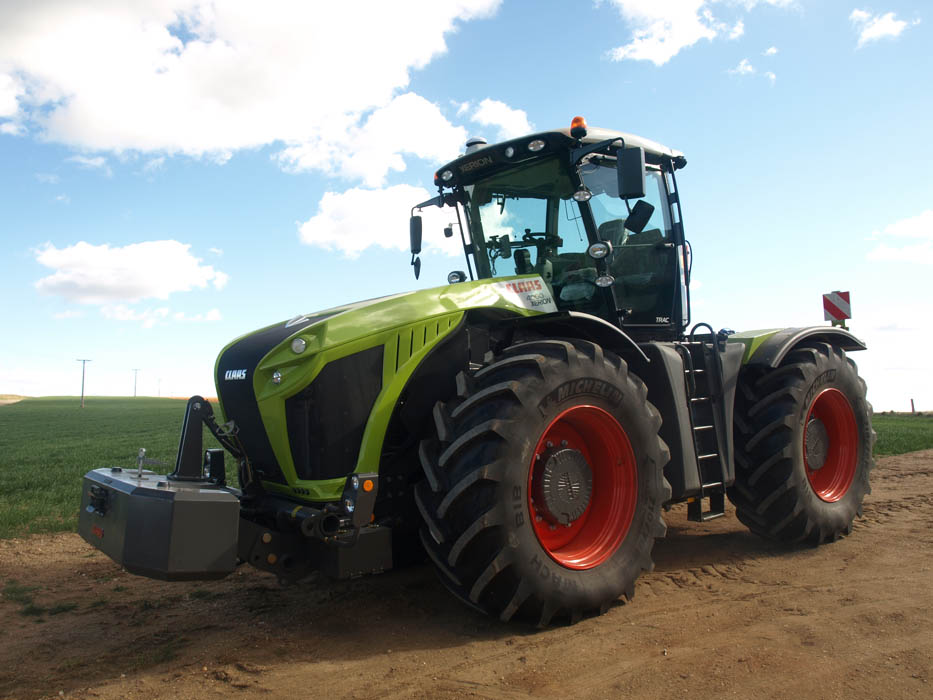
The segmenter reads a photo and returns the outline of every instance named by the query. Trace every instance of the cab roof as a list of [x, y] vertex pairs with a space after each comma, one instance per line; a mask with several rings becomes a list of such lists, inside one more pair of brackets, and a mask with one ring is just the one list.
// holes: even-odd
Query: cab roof
[[[468, 184], [489, 171], [552, 153], [560, 150], [573, 148], [578, 140], [571, 136], [572, 130], [568, 127], [546, 131], [542, 131], [495, 143], [470, 145], [465, 153], [438, 169], [434, 183], [443, 186], [452, 186], [456, 184]], [[583, 146], [621, 137], [627, 147], [640, 147], [644, 149], [646, 162], [655, 165], [660, 165], [670, 159], [677, 169], [684, 167], [686, 160], [683, 153], [654, 141], [629, 133], [589, 126], [586, 135], [580, 140]], [[543, 150], [531, 152], [528, 145], [535, 141], [542, 141], [546, 144]], [[447, 170], [454, 175], [447, 179], [439, 178]], [[513, 156], [505, 155], [511, 146]]]

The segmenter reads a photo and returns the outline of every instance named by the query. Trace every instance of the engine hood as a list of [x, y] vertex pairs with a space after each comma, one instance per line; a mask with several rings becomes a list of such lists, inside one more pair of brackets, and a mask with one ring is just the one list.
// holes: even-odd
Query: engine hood
[[[235, 420], [252, 459], [266, 475], [273, 475], [283, 461], [280, 449], [273, 449], [265, 434], [282, 432], [283, 402], [309, 385], [328, 362], [378, 346], [386, 348], [383, 356], [392, 360], [391, 374], [408, 372], [401, 365], [416, 364], [430, 343], [440, 339], [461, 321], [464, 313], [472, 309], [493, 308], [519, 316], [530, 316], [557, 311], [550, 289], [538, 275], [526, 275], [461, 283], [378, 298], [297, 316], [237, 338], [222, 350], [215, 365], [215, 380], [222, 413], [226, 418]], [[300, 352], [293, 350], [293, 341], [302, 340]]]
[[[497, 308], [525, 316], [557, 311], [551, 292], [539, 275], [526, 275], [461, 283], [382, 297], [297, 316], [237, 338], [221, 351], [215, 369], [218, 389], [229, 382], [249, 382], [252, 369], [261, 369], [272, 365], [289, 364], [296, 359], [398, 327], [476, 308]], [[291, 342], [300, 337], [305, 343], [305, 350], [297, 355], [291, 348]]]

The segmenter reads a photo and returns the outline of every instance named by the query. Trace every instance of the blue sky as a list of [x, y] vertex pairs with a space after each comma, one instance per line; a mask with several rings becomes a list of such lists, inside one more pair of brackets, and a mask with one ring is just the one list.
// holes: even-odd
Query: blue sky
[[924, 352], [930, 345], [928, 281], [933, 269], [933, 145], [928, 135], [933, 101], [930, 6], [923, 2], [804, 0], [614, 0], [555, 3], [484, 0], [328, 3], [87, 0], [83, 2], [17, 0], [0, 5], [0, 393], [71, 396], [80, 392], [80, 358], [87, 358], [87, 392], [92, 395], [132, 395], [135, 368], [139, 395], [213, 395], [212, 364], [221, 347], [239, 334], [309, 311], [402, 290], [439, 285], [464, 262], [440, 235], [450, 210], [427, 217], [423, 277], [415, 283], [406, 251], [408, 209], [430, 195], [434, 168], [461, 152], [467, 136], [482, 135], [491, 141], [532, 130], [564, 127], [579, 113], [592, 125], [640, 134], [685, 152], [689, 163], [680, 176], [686, 232], [694, 247], [694, 319], [737, 329], [822, 324], [821, 293], [851, 290], [854, 330], [871, 348], [856, 356], [876, 410], [933, 410], [933, 376]]

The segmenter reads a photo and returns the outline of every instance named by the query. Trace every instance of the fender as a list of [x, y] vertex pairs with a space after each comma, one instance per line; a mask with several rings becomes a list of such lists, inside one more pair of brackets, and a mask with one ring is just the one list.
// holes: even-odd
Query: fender
[[622, 330], [601, 318], [581, 312], [566, 311], [531, 317], [515, 317], [501, 321], [500, 324], [509, 324], [517, 330], [526, 330], [539, 333], [546, 337], [568, 337], [591, 341], [622, 356], [630, 355], [633, 351], [641, 362], [650, 363], [649, 358], [638, 344]]
[[728, 338], [728, 342], [742, 342], [745, 346], [745, 353], [742, 365], [773, 368], [778, 367], [789, 351], [806, 339], [825, 342], [847, 351], [865, 350], [867, 347], [865, 343], [849, 332], [840, 328], [818, 326], [816, 327], [790, 328], [775, 330], [751, 331], [733, 334]]

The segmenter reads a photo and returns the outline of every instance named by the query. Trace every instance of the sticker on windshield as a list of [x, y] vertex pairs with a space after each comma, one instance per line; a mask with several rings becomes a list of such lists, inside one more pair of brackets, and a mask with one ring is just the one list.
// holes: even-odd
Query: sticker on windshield
[[558, 311], [548, 287], [540, 277], [530, 279], [496, 282], [494, 286], [501, 296], [516, 306], [544, 313]]

